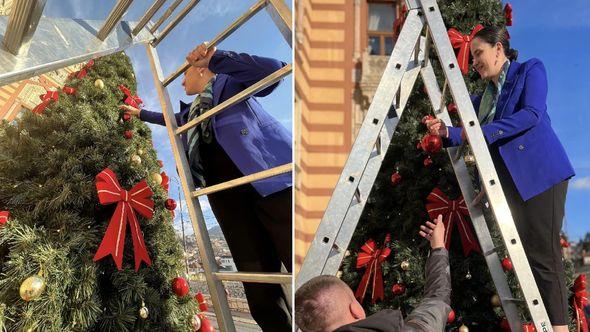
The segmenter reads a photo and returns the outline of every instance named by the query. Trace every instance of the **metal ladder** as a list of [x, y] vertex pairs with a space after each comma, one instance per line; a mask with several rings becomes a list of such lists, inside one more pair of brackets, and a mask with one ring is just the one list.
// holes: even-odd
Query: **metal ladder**
[[[198, 4], [199, 0], [190, 0], [160, 33], [156, 29], [171, 16], [183, 0], [176, 0], [153, 26], [146, 28], [151, 19], [167, 0], [156, 0], [138, 22], [120, 21], [133, 0], [118, 0], [106, 19], [102, 21], [41, 17], [46, 0], [15, 0], [9, 20], [0, 16], [0, 33], [4, 32], [3, 48], [0, 52], [0, 85], [4, 85], [119, 51], [138, 44], [145, 44], [158, 93], [188, 209], [218, 324], [221, 331], [236, 331], [222, 281], [234, 281], [291, 285], [293, 276], [289, 273], [242, 272], [220, 272], [217, 267], [211, 243], [199, 202], [197, 197], [282, 174], [292, 172], [292, 163], [287, 164], [205, 188], [195, 189], [180, 136], [190, 128], [275, 83], [292, 72], [292, 64], [287, 65], [181, 127], [177, 126], [170, 100], [166, 87], [190, 67], [187, 62], [166, 78], [162, 72], [156, 47], [179, 23]], [[210, 42], [208, 48], [220, 43], [262, 9], [266, 9], [268, 13], [288, 44], [292, 47], [292, 14], [283, 0], [258, 0], [242, 15]], [[47, 51], [48, 42], [53, 45], [52, 52]]]
[[[516, 304], [519, 300], [513, 297], [484, 217], [480, 202], [485, 192], [493, 213], [496, 219], [528, 309], [537, 331], [553, 331], [530, 268], [503, 191], [452, 47], [436, 0], [406, 0], [409, 12], [362, 125], [296, 280], [296, 288], [317, 275], [336, 275], [356, 227], [417, 77], [420, 73], [436, 117], [443, 120], [446, 125], [452, 125], [445, 104], [445, 97], [450, 90], [466, 133], [483, 185], [482, 194], [476, 194], [462, 155], [466, 146], [446, 149], [453, 167], [490, 272], [512, 331], [523, 331]], [[432, 45], [436, 49], [445, 77], [445, 82], [441, 94], [429, 57]], [[396, 112], [389, 112], [392, 105]], [[425, 36], [420, 36], [425, 29]]]

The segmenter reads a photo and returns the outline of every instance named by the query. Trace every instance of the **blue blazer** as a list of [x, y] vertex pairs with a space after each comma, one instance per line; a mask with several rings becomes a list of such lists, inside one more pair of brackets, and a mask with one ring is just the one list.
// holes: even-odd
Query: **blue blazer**
[[[212, 126], [216, 140], [243, 174], [247, 175], [292, 162], [292, 136], [280, 123], [264, 110], [255, 97], [262, 97], [268, 95], [281, 83], [277, 82], [252, 96], [228, 108], [212, 117]], [[208, 68], [217, 75], [213, 88], [213, 107], [228, 99], [272, 73], [286, 65], [284, 62], [273, 59], [226, 51], [217, 50], [212, 57]], [[251, 183], [260, 195], [266, 196], [292, 186], [292, 177], [290, 172], [280, 175]], [[160, 125], [165, 125], [163, 113], [142, 110], [140, 114], [141, 120]], [[180, 112], [175, 113], [177, 125], [181, 126], [187, 123], [190, 104], [180, 101]], [[182, 139], [186, 151], [188, 151], [186, 135], [182, 134]], [[285, 108], [290, 111], [291, 107], [288, 102]]]
[[[533, 58], [521, 64], [515, 61], [511, 62], [507, 76], [498, 100], [494, 120], [488, 124], [482, 126], [483, 133], [488, 144], [497, 148], [523, 200], [527, 200], [543, 192], [556, 184], [573, 177], [575, 173], [563, 147], [551, 126], [551, 121], [547, 111], [546, 99], [548, 90], [546, 73], [543, 63], [538, 59]], [[462, 143], [460, 134], [462, 129], [458, 127], [449, 127], [449, 139], [443, 139], [445, 146], [456, 146]], [[477, 114], [482, 96], [472, 96], [472, 101]]]

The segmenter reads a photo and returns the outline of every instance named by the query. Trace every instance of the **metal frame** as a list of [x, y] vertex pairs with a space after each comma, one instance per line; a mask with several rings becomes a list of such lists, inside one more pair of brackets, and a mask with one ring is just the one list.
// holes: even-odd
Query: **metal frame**
[[[144, 29], [148, 22], [163, 5], [166, 0], [155, 0], [131, 32], [131, 22], [120, 21], [133, 0], [118, 0], [105, 21], [93, 21], [41, 18], [43, 6], [46, 0], [17, 0], [15, 4], [23, 7], [13, 11], [13, 18], [8, 22], [0, 16], [0, 29], [6, 27], [4, 43], [20, 52], [29, 38], [31, 46], [26, 57], [19, 58], [5, 51], [0, 51], [0, 85], [24, 79], [97, 57], [120, 51], [137, 44], [145, 44], [172, 148], [198, 247], [202, 257], [202, 263], [220, 331], [236, 331], [222, 281], [235, 281], [291, 285], [293, 280], [291, 273], [241, 272], [221, 272], [217, 268], [211, 243], [199, 202], [198, 197], [293, 171], [293, 164], [289, 163], [213, 186], [196, 190], [192, 178], [180, 136], [187, 129], [243, 100], [292, 73], [291, 63], [280, 69], [182, 127], [178, 128], [166, 86], [184, 72], [189, 67], [186, 63], [171, 76], [166, 78], [163, 73], [156, 48], [157, 44], [164, 39], [197, 4], [200, 0], [191, 0], [163, 31], [155, 37], [156, 30], [183, 0], [176, 0], [151, 29]], [[259, 0], [225, 30], [215, 37], [209, 47], [220, 43], [265, 6], [274, 22], [290, 46], [292, 35], [292, 20], [290, 11], [282, 0]], [[49, 53], [45, 45], [50, 42], [63, 53]], [[34, 31], [38, 22], [40, 31]]]
[[[436, 0], [406, 0], [410, 10], [358, 135], [297, 278], [297, 288], [314, 276], [325, 274], [336, 275], [378, 172], [388, 145], [408, 97], [407, 86], [412, 87], [419, 71], [427, 88], [427, 92], [436, 115], [450, 126], [450, 120], [444, 104], [446, 93], [450, 90], [465, 128], [467, 139], [471, 147], [484, 187], [510, 257], [527, 306], [537, 330], [542, 331], [553, 331], [522, 246], [477, 118], [444, 25]], [[509, 287], [481, 209], [478, 204], [483, 194], [475, 195], [464, 160], [460, 158], [463, 147], [447, 149], [463, 194], [485, 257], [512, 331], [522, 331], [517, 309]], [[441, 94], [428, 57], [431, 39], [434, 43], [446, 80]], [[419, 38], [425, 25], [427, 29], [426, 37]], [[388, 114], [393, 104], [397, 114]]]

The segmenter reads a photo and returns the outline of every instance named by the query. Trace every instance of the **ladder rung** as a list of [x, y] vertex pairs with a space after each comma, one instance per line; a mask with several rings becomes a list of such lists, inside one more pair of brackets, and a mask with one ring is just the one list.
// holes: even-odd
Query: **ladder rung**
[[173, 20], [167, 25], [152, 43], [153, 46], [155, 47], [170, 33], [172, 29], [176, 27], [181, 20], [197, 5], [200, 0], [191, 0]]
[[167, 0], [156, 0], [150, 7], [139, 21], [138, 23], [132, 31], [132, 35], [137, 35], [145, 26], [149, 21], [162, 6], [166, 1]]
[[12, 7], [11, 12], [3, 41], [3, 47], [13, 54], [17, 55], [22, 45], [26, 43], [30, 40], [36, 29], [42, 14], [46, 1], [34, 0], [22, 0], [20, 1], [15, 1]]
[[97, 34], [97, 38], [103, 41], [105, 40], [119, 22], [131, 4], [133, 0], [119, 0], [113, 8], [105, 21], [103, 25]]
[[213, 274], [217, 279], [225, 281], [231, 281], [250, 282], [257, 283], [280, 284], [291, 284], [292, 280], [292, 275], [289, 273], [283, 273], [275, 272], [277, 273], [263, 272], [214, 272]]
[[289, 64], [269, 75], [263, 79], [230, 98], [205, 113], [190, 121], [176, 130], [176, 134], [178, 135], [183, 133], [207, 119], [256, 93], [277, 82], [292, 72], [292, 64]]
[[192, 197], [197, 197], [210, 194], [216, 192], [235, 187], [256, 181], [279, 175], [285, 173], [292, 172], [293, 167], [293, 163], [289, 163], [280, 166], [269, 169], [256, 173], [248, 175], [212, 186], [200, 189], [192, 192]]
[[[241, 16], [223, 31], [219, 34], [208, 44], [208, 48], [210, 48], [217, 45], [227, 38], [231, 34], [246, 22], [266, 5], [266, 0], [261, 0], [251, 7]], [[186, 62], [185, 61], [183, 65], [182, 65], [168, 77], [164, 80], [163, 85], [166, 86], [186, 71], [191, 65]]]
[[158, 28], [162, 25], [165, 20], [169, 18], [176, 8], [181, 4], [183, 0], [175, 0], [170, 6], [156, 22], [153, 26], [149, 28], [151, 33], [154, 34]]

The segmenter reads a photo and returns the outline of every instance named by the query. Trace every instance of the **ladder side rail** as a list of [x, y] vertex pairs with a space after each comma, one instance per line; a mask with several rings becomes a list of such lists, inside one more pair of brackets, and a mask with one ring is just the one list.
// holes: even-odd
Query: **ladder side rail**
[[488, 150], [487, 145], [477, 118], [461, 73], [437, 4], [435, 0], [421, 0], [424, 14], [446, 78], [449, 84], [453, 98], [458, 108], [458, 112], [465, 129], [467, 140], [472, 148], [478, 169], [483, 179], [482, 183], [488, 195], [489, 201], [499, 226], [507, 250], [514, 266], [514, 271], [519, 283], [535, 326], [540, 331], [552, 331], [551, 323], [548, 318], [547, 313], [535, 281], [515, 226], [514, 221]]
[[3, 48], [14, 55], [25, 53], [28, 47], [27, 46], [35, 32], [43, 12], [46, 0], [20, 0], [14, 2], [9, 18], [8, 24], [6, 28], [3, 40]]
[[215, 312], [218, 324], [221, 331], [235, 331], [235, 327], [231, 315], [227, 299], [222, 282], [213, 274], [218, 272], [210, 239], [198, 199], [190, 195], [192, 188], [195, 188], [188, 166], [188, 161], [181, 140], [174, 132], [177, 125], [173, 110], [167, 90], [162, 84], [163, 74], [156, 48], [146, 43], [146, 47], [160, 102], [164, 115], [167, 130], [170, 140], [173, 153], [181, 182], [197, 244], [202, 257], [202, 263]]
[[102, 41], [104, 41], [113, 30], [120, 21], [134, 0], [118, 0], [118, 1], [113, 8], [109, 14], [103, 25], [97, 33], [96, 37]]
[[138, 22], [137, 24], [132, 31], [132, 35], [134, 36], [138, 34], [147, 24], [149, 21], [164, 4], [167, 0], [156, 0], [148, 9], [144, 15]]

